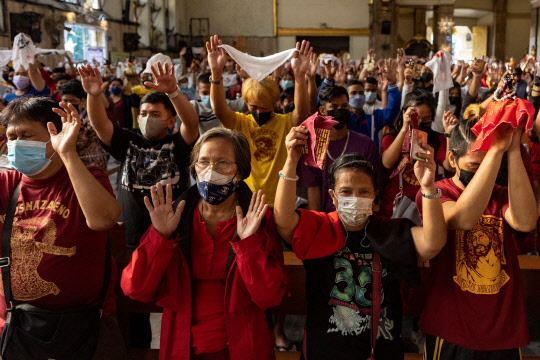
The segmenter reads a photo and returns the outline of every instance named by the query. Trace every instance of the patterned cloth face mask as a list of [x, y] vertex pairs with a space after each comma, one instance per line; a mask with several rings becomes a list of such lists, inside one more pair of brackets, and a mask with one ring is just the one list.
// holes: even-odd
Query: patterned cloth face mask
[[346, 225], [353, 227], [359, 226], [367, 220], [373, 213], [372, 209], [373, 199], [369, 198], [357, 197], [338, 197], [338, 207], [337, 211], [340, 218]]
[[236, 179], [236, 174], [231, 176], [221, 174], [209, 169], [197, 175], [197, 187], [200, 195], [203, 200], [212, 205], [218, 205], [224, 202], [235, 191], [238, 186]]

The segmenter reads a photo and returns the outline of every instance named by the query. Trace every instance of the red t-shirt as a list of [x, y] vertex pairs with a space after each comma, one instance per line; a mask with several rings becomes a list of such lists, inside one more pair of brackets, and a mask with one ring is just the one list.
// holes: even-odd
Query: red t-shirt
[[107, 116], [110, 121], [122, 127], [126, 127], [125, 111], [124, 106], [124, 102], [123, 98], [116, 102], [112, 101], [112, 97], [108, 97], [109, 106], [106, 110]]
[[216, 231], [213, 237], [209, 233], [197, 207], [194, 213], [191, 249], [192, 265], [192, 300], [191, 347], [194, 354], [213, 353], [226, 349], [228, 345], [224, 312], [226, 265], [229, 252], [231, 248], [230, 240], [233, 238], [237, 221], [235, 217], [227, 221], [217, 223]]
[[[2, 228], [10, 197], [17, 184], [21, 182], [20, 193], [13, 224], [11, 244], [12, 253], [11, 278], [13, 298], [15, 303], [27, 303], [47, 309], [58, 309], [78, 307], [97, 304], [102, 289], [105, 265], [105, 253], [107, 238], [107, 231], [95, 231], [88, 227], [66, 169], [62, 167], [54, 176], [43, 180], [32, 180], [15, 171], [0, 171], [0, 232]], [[114, 290], [116, 271], [112, 269], [109, 290], [104, 305], [105, 316], [115, 311], [115, 297]], [[109, 180], [104, 171], [96, 167], [87, 167], [92, 174], [109, 193], [114, 196]], [[6, 315], [5, 303], [2, 289], [0, 304], [0, 326], [3, 326]], [[111, 268], [116, 269], [113, 262]]]
[[[394, 200], [399, 191], [399, 180], [400, 176], [397, 175], [389, 179], [382, 194], [379, 215], [388, 219], [392, 217]], [[420, 190], [420, 185], [414, 173], [413, 159], [409, 163], [402, 174], [403, 182], [403, 195], [408, 197], [412, 200], [414, 200], [418, 191]], [[435, 160], [437, 164], [442, 165], [446, 157], [446, 139], [442, 134], [439, 138], [439, 147], [436, 151]], [[381, 154], [388, 149], [394, 140], [394, 135], [384, 135], [381, 146]]]
[[[430, 270], [428, 278], [428, 292], [425, 308], [419, 323], [423, 332], [440, 337], [446, 341], [473, 350], [499, 350], [526, 346], [529, 341], [521, 277], [516, 250], [513, 244], [509, 226], [504, 219], [504, 214], [509, 206], [507, 188], [495, 185], [491, 198], [483, 214], [473, 229], [469, 231], [449, 230], [446, 244], [440, 253], [430, 261]], [[456, 201], [463, 191], [449, 178], [435, 183], [442, 193], [441, 202]], [[416, 202], [420, 212], [422, 207], [421, 195], [417, 195]]]

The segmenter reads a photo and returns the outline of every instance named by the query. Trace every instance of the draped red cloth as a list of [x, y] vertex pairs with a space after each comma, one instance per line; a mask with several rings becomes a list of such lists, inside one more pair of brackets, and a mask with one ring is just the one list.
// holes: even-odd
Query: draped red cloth
[[517, 98], [515, 100], [493, 101], [489, 103], [486, 113], [483, 116], [470, 130], [478, 137], [471, 149], [472, 152], [479, 151], [486, 151], [490, 148], [491, 142], [491, 134], [500, 126], [504, 124], [508, 124], [514, 128], [523, 127], [526, 134], [532, 128], [534, 120], [535, 110], [533, 106], [529, 101]]
[[331, 129], [339, 122], [332, 120], [331, 116], [323, 116], [317, 113], [315, 113], [304, 121], [301, 125], [308, 130], [308, 140], [306, 145], [301, 148], [303, 161], [309, 166], [316, 167], [323, 169], [325, 163], [326, 153], [330, 139], [330, 135]]

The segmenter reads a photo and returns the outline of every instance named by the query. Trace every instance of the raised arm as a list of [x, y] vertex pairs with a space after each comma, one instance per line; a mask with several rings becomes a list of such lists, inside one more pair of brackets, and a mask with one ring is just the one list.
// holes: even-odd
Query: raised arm
[[434, 149], [430, 146], [426, 144], [421, 145], [428, 152], [425, 154], [416, 154], [427, 161], [416, 161], [414, 168], [415, 174], [421, 186], [422, 198], [423, 227], [415, 227], [411, 229], [416, 250], [420, 261], [423, 262], [430, 260], [439, 253], [446, 243], [447, 233], [447, 229], [440, 197], [432, 198], [438, 191], [435, 185], [435, 178], [437, 166], [434, 159]]
[[176, 83], [176, 79], [174, 75], [174, 66], [169, 66], [167, 62], [164, 67], [159, 61], [157, 64], [157, 69], [151, 65], [150, 68], [152, 72], [154, 82], [145, 81], [144, 85], [162, 93], [166, 93], [171, 101], [181, 121], [180, 129], [180, 133], [186, 144], [191, 146], [195, 142], [199, 135], [198, 125], [199, 123], [199, 118], [194, 108], [188, 100], [181, 93], [179, 88]]
[[485, 210], [492, 195], [493, 190], [496, 178], [500, 168], [502, 158], [504, 153], [509, 147], [512, 139], [513, 128], [502, 128], [491, 134], [492, 138], [491, 146], [472, 179], [458, 199], [457, 201], [446, 201], [443, 206], [446, 222], [449, 229], [456, 230], [470, 230], [474, 227]]
[[42, 76], [39, 70], [37, 63], [37, 61], [33, 61], [35, 62], [31, 64], [29, 64], [28, 72], [29, 78], [31, 82], [33, 87], [39, 92], [43, 90], [45, 87], [45, 81]]
[[309, 41], [303, 40], [301, 44], [297, 41], [296, 48], [298, 51], [294, 53], [291, 63], [295, 76], [295, 83], [294, 100], [295, 108], [291, 115], [291, 122], [292, 126], [296, 126], [303, 122], [309, 115], [310, 107], [307, 90], [306, 75], [310, 65], [310, 60], [313, 50], [310, 46]]
[[473, 71], [473, 78], [470, 86], [469, 87], [468, 92], [472, 99], [474, 99], [477, 97], [479, 89], [480, 89], [482, 80], [488, 67], [488, 64], [486, 64], [483, 69], [482, 71], [476, 71], [473, 66], [473, 68], [472, 73]]
[[318, 95], [316, 81], [316, 77], [318, 64], [317, 55], [316, 53], [310, 53], [310, 64], [307, 72], [306, 73], [306, 77], [308, 84], [307, 92], [309, 101], [310, 109], [309, 113], [312, 114], [317, 111], [317, 97]]
[[94, 230], [107, 230], [113, 227], [117, 220], [121, 212], [121, 208], [114, 196], [109, 193], [89, 171], [80, 159], [77, 153], [76, 146], [79, 131], [81, 124], [81, 120], [74, 106], [71, 104], [60, 103], [61, 109], [57, 108], [53, 110], [62, 117], [62, 130], [59, 134], [53, 123], [49, 122], [47, 125], [51, 138], [51, 143], [55, 151], [61, 158], [67, 171], [78, 201], [85, 218], [88, 227]]
[[[449, 143], [450, 137], [449, 139], [449, 135], [455, 127], [459, 124], [459, 120], [453, 113], [449, 111], [445, 111], [443, 118], [443, 122], [444, 130], [446, 141], [446, 149], [450, 149]], [[455, 173], [456, 171], [449, 161], [448, 154], [449, 156], [449, 151], [446, 152], [446, 157], [443, 163], [443, 167], [447, 170]]]
[[96, 132], [99, 138], [106, 146], [110, 146], [114, 130], [113, 123], [108, 118], [102, 98], [105, 91], [108, 85], [108, 82], [103, 83], [101, 75], [97, 68], [93, 68], [89, 65], [80, 65], [78, 69], [83, 87], [88, 95], [87, 97], [88, 115], [92, 126]]
[[274, 205], [274, 217], [279, 234], [287, 243], [291, 244], [295, 229], [299, 221], [299, 217], [295, 210], [295, 206], [297, 182], [297, 177], [296, 168], [301, 155], [298, 149], [298, 145], [306, 145], [308, 137], [306, 128], [300, 127], [293, 127], [287, 136], [285, 143], [288, 155], [285, 163], [278, 183]]
[[217, 118], [221, 121], [224, 127], [232, 129], [236, 126], [236, 113], [227, 106], [225, 92], [222, 75], [223, 73], [223, 69], [227, 61], [227, 56], [226, 51], [222, 48], [218, 46], [223, 44], [216, 34], [210, 37], [209, 42], [206, 43], [206, 46], [208, 54], [208, 62], [211, 72], [211, 84], [210, 93], [212, 109]]
[[526, 171], [520, 149], [520, 141], [523, 129], [519, 128], [514, 131], [511, 145], [507, 153], [508, 169], [508, 185], [509, 207], [505, 214], [505, 219], [510, 226], [517, 231], [526, 232], [533, 231], [536, 227], [538, 216], [536, 206], [536, 202], [532, 201], [534, 194], [532, 186]]
[[403, 115], [403, 124], [399, 133], [395, 136], [394, 140], [388, 149], [382, 153], [382, 163], [385, 168], [389, 169], [393, 169], [397, 162], [399, 161], [402, 151], [403, 142], [405, 138], [405, 136], [409, 130], [410, 118], [411, 114], [417, 111], [411, 106]]

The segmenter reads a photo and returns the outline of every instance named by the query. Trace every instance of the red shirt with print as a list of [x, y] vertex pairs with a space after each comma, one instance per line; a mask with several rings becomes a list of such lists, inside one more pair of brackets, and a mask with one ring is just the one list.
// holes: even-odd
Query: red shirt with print
[[[446, 244], [439, 254], [430, 261], [430, 270], [428, 278], [428, 292], [425, 308], [419, 323], [421, 330], [426, 333], [437, 336], [449, 342], [469, 349], [486, 351], [508, 349], [526, 346], [529, 342], [522, 283], [516, 250], [511, 237], [510, 228], [504, 219], [504, 215], [509, 206], [508, 188], [495, 185], [492, 195], [484, 212], [472, 230], [466, 231], [449, 230]], [[463, 191], [449, 178], [435, 183], [442, 193], [441, 202], [457, 201]], [[421, 194], [417, 193], [416, 202], [420, 212], [422, 204]]]
[[[21, 182], [19, 199], [14, 218], [11, 242], [12, 255], [11, 282], [14, 303], [26, 303], [48, 309], [59, 309], [97, 305], [102, 289], [105, 266], [105, 253], [107, 238], [107, 231], [94, 231], [88, 227], [66, 169], [62, 167], [53, 177], [41, 180], [30, 180], [17, 171], [0, 171], [0, 232], [1, 232], [10, 197], [18, 183]], [[104, 316], [115, 311], [115, 300], [114, 287], [116, 276], [116, 266], [112, 263], [111, 277], [104, 307]], [[96, 167], [87, 167], [91, 173], [109, 193], [114, 196], [109, 180], [104, 171]], [[6, 307], [2, 290], [0, 297], [0, 326], [3, 327], [6, 316]]]
[[[388, 180], [387, 184], [382, 194], [379, 215], [388, 219], [392, 217], [394, 200], [400, 189], [399, 182], [400, 176], [396, 175]], [[417, 193], [420, 189], [420, 185], [414, 173], [413, 159], [411, 159], [402, 174], [403, 180], [403, 196], [406, 196], [413, 200], [415, 199]], [[439, 147], [436, 151], [435, 162], [441, 167], [446, 157], [446, 139], [443, 134], [439, 138]], [[387, 150], [393, 142], [395, 138], [394, 136], [389, 134], [384, 136], [381, 145], [381, 154]]]

